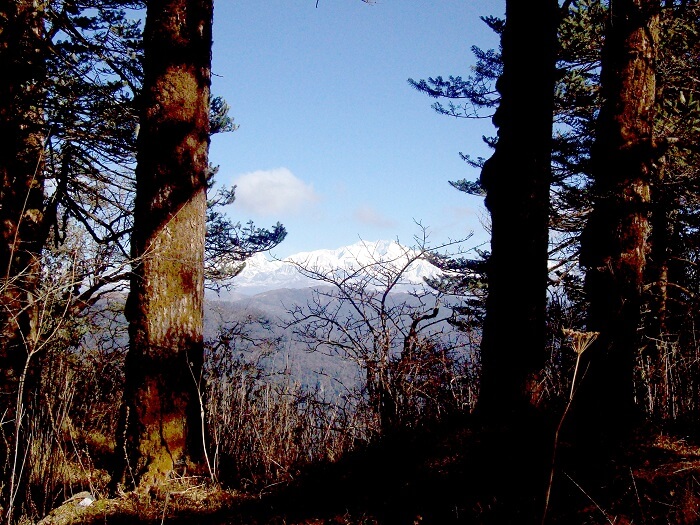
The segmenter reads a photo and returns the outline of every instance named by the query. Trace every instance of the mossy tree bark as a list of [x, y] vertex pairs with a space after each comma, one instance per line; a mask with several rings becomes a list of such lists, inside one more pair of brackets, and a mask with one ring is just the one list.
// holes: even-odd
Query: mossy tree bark
[[600, 336], [585, 354], [582, 366], [585, 370], [574, 411], [580, 435], [600, 432], [614, 438], [633, 421], [634, 409], [633, 375], [636, 353], [639, 348], [640, 309], [646, 261], [650, 247], [650, 188], [656, 155], [653, 132], [656, 85], [655, 80], [656, 45], [658, 37], [660, 0], [616, 0], [611, 6], [604, 44], [601, 77], [601, 88], [604, 99], [599, 118], [596, 140], [591, 155], [594, 184], [594, 207], [582, 236], [581, 264], [586, 270], [586, 292], [590, 304], [587, 323], [588, 330], [600, 332]]
[[[1, 461], [6, 461], [5, 445], [15, 442], [11, 436], [19, 431], [23, 419], [17, 416], [17, 394], [36, 340], [37, 329], [36, 322], [35, 295], [39, 284], [41, 256], [46, 237], [44, 225], [44, 184], [42, 164], [45, 133], [43, 116], [44, 82], [46, 77], [43, 15], [38, 2], [31, 0], [0, 0], [0, 116], [0, 285], [0, 418], [6, 423], [14, 420], [17, 425], [3, 425], [5, 439], [0, 439]], [[19, 402], [24, 405], [25, 396]]]
[[126, 383], [122, 422], [118, 440], [126, 438], [124, 445], [117, 453], [123, 461], [118, 473], [125, 482], [145, 486], [163, 481], [170, 475], [200, 462], [202, 454], [197, 383], [200, 377], [203, 355], [204, 248], [209, 135], [209, 109], [213, 0], [150, 0], [148, 4], [144, 38], [144, 83], [142, 92], [136, 175], [137, 182], [132, 241], [133, 273], [127, 311], [129, 321], [130, 347], [126, 363]]
[[522, 414], [533, 399], [534, 378], [543, 365], [545, 357], [545, 318], [547, 275], [549, 204], [557, 31], [559, 16], [558, 3], [553, 0], [534, 2], [506, 1], [506, 24], [502, 39], [503, 72], [496, 85], [502, 97], [492, 122], [498, 127], [498, 141], [493, 155], [482, 168], [481, 183], [487, 193], [486, 205], [491, 215], [491, 252], [487, 267], [488, 293], [481, 351], [482, 370], [481, 391], [478, 408], [484, 417], [506, 421], [515, 414]]

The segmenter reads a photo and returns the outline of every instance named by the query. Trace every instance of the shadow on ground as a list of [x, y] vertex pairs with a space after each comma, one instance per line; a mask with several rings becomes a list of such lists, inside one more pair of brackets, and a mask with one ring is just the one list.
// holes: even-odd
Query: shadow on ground
[[[127, 524], [148, 523], [240, 525], [401, 524], [468, 524], [541, 523], [551, 464], [552, 426], [543, 422], [525, 421], [509, 428], [486, 428], [464, 418], [433, 427], [389, 436], [377, 444], [360, 449], [335, 463], [315, 466], [288, 484], [274, 487], [261, 494], [242, 494], [229, 491], [187, 489], [125, 495], [61, 523]], [[546, 523], [668, 523], [687, 524], [700, 522], [700, 448], [683, 439], [669, 437], [645, 429], [609, 456], [585, 457], [565, 443], [561, 443]]]

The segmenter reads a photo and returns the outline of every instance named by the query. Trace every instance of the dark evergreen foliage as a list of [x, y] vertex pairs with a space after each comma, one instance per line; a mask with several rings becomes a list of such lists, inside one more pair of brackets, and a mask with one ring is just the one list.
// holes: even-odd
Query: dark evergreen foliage
[[207, 285], [214, 290], [218, 290], [223, 287], [228, 288], [236, 283], [232, 279], [245, 267], [245, 260], [257, 253], [271, 250], [283, 241], [287, 233], [285, 228], [279, 222], [268, 229], [256, 227], [253, 222], [249, 221], [244, 225], [231, 219], [225, 212], [221, 211], [223, 207], [233, 204], [235, 200], [235, 187], [228, 189], [220, 189], [214, 197], [208, 201], [207, 214], [207, 234], [205, 258]]

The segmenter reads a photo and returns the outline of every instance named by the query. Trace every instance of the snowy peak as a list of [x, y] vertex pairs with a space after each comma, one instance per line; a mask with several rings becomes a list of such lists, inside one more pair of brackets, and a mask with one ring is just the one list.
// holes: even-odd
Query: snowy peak
[[376, 262], [388, 262], [404, 260], [409, 256], [413, 256], [415, 252], [403, 247], [394, 241], [378, 241], [372, 242], [360, 241], [352, 245], [338, 248], [334, 250], [320, 250], [309, 252], [302, 252], [291, 256], [287, 259], [302, 264], [316, 266], [329, 269], [334, 268], [346, 268], [362, 266]]
[[[404, 266], [418, 253], [393, 241], [377, 241], [373, 242], [361, 241], [351, 245], [332, 250], [328, 249], [297, 253], [283, 260], [269, 260], [264, 254], [256, 254], [247, 261], [244, 269], [235, 279], [235, 290], [241, 293], [252, 294], [280, 288], [304, 288], [315, 286], [316, 282], [300, 273], [294, 263], [316, 271], [324, 272], [337, 271], [346, 274], [364, 267], [392, 266], [397, 269]], [[425, 277], [432, 277], [438, 274], [439, 270], [425, 260], [417, 259], [404, 271], [402, 281], [408, 287], [422, 284]]]

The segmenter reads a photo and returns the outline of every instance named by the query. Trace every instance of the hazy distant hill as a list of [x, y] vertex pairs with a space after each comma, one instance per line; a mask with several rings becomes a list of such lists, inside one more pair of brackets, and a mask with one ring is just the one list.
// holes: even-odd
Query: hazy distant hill
[[[205, 327], [205, 337], [209, 339], [215, 338], [219, 327], [249, 319], [255, 320], [258, 316], [270, 320], [270, 325], [266, 328], [251, 326], [254, 337], [276, 339], [281, 340], [276, 350], [263, 360], [266, 368], [276, 373], [285, 373], [308, 387], [320, 386], [335, 393], [341, 393], [345, 387], [356, 386], [359, 370], [357, 364], [337, 356], [330, 356], [317, 352], [310, 352], [306, 346], [295, 339], [292, 328], [285, 328], [291, 320], [289, 310], [296, 306], [304, 306], [312, 301], [314, 294], [314, 288], [286, 288], [275, 290], [271, 290], [251, 296], [238, 296], [236, 300], [224, 301], [210, 301], [206, 302]], [[418, 300], [407, 292], [394, 292], [389, 299], [389, 303], [418, 306]], [[352, 314], [349, 306], [341, 310], [341, 317]], [[449, 316], [449, 309], [441, 309], [439, 318]], [[431, 328], [436, 331], [445, 327], [445, 323], [441, 323]], [[248, 345], [250, 357], [256, 356], [256, 350]]]
[[[357, 384], [358, 368], [356, 363], [338, 357], [310, 351], [294, 338], [291, 328], [284, 328], [290, 321], [289, 310], [297, 305], [306, 305], [313, 297], [313, 286], [320, 284], [301, 276], [289, 260], [328, 270], [357, 268], [375, 261], [393, 261], [397, 264], [405, 264], [405, 248], [392, 241], [362, 242], [332, 250], [321, 250], [296, 254], [283, 261], [269, 261], [262, 253], [249, 260], [245, 269], [236, 279], [232, 290], [218, 294], [208, 293], [205, 305], [205, 340], [215, 341], [221, 328], [244, 324], [254, 342], [239, 341], [234, 345], [237, 359], [256, 362], [264, 352], [261, 362], [270, 374], [283, 374], [307, 387], [318, 387], [338, 393], [343, 391], [343, 385], [350, 387]], [[425, 261], [415, 261], [404, 274], [405, 285], [393, 292], [391, 300], [397, 303], [416, 301], [406, 291], [423, 283], [424, 278], [434, 276], [439, 270]], [[258, 343], [266, 339], [278, 341], [273, 351], [263, 350], [266, 345]], [[121, 329], [118, 344], [123, 347], [129, 343], [125, 331]], [[270, 322], [264, 326], [257, 323], [256, 319], [265, 319]], [[123, 316], [119, 316], [117, 324], [126, 324]]]
[[[255, 333], [256, 337], [267, 337], [279, 340], [277, 351], [265, 358], [264, 363], [269, 370], [280, 373], [284, 372], [309, 387], [320, 385], [335, 392], [341, 392], [343, 388], [341, 383], [349, 387], [357, 384], [358, 365], [338, 356], [329, 356], [316, 352], [309, 352], [305, 346], [294, 338], [292, 328], [284, 328], [291, 320], [289, 310], [296, 306], [304, 306], [313, 300], [313, 287], [318, 287], [320, 283], [301, 275], [292, 262], [324, 272], [338, 270], [341, 275], [381, 261], [382, 266], [403, 267], [415, 253], [393, 241], [360, 242], [332, 250], [320, 250], [295, 254], [283, 260], [269, 260], [264, 254], [258, 254], [247, 261], [245, 269], [236, 277], [232, 291], [210, 296], [207, 306], [205, 336], [209, 339], [215, 338], [218, 327], [262, 316], [271, 322], [267, 329], [259, 328]], [[440, 271], [425, 260], [416, 260], [402, 274], [401, 285], [394, 288], [390, 301], [397, 303], [415, 303], [416, 299], [407, 293], [422, 285], [426, 277], [434, 277]], [[256, 351], [253, 347], [250, 352], [254, 358]], [[433, 328], [439, 330], [443, 325]], [[349, 309], [344, 315], [350, 315]]]
[[[291, 329], [284, 327], [291, 320], [287, 310], [299, 304], [304, 304], [312, 298], [313, 288], [272, 290], [252, 296], [244, 296], [231, 301], [213, 300], [207, 301], [205, 315], [205, 340], [215, 340], [220, 327], [229, 327], [236, 323], [250, 323], [244, 328], [250, 331], [251, 338], [278, 340], [275, 349], [260, 361], [270, 374], [283, 374], [307, 388], [321, 388], [334, 394], [340, 393], [346, 388], [353, 388], [357, 383], [358, 366], [352, 362], [336, 356], [330, 356], [317, 352], [309, 352], [305, 346], [294, 340]], [[248, 360], [257, 359], [264, 345], [241, 344], [241, 356]], [[255, 321], [260, 318], [269, 320], [269, 325], [263, 326]]]

